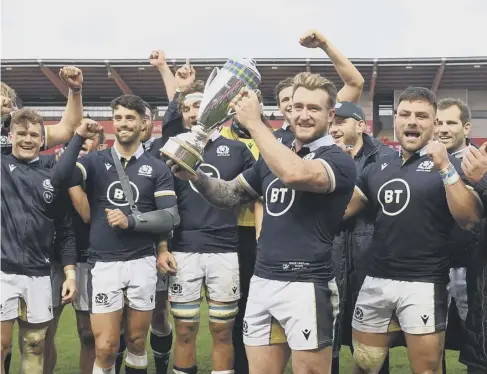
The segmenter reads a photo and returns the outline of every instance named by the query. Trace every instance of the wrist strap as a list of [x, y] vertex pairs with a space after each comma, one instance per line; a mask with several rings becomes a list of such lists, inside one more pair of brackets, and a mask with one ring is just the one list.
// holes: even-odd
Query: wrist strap
[[458, 173], [452, 163], [450, 163], [447, 168], [443, 169], [439, 172], [442, 178], [442, 180], [444, 184], [444, 186], [451, 185], [457, 182], [460, 178], [459, 174]]
[[65, 276], [66, 274], [66, 279], [76, 280], [76, 274], [75, 270], [67, 270]]
[[82, 89], [81, 87], [77, 88], [71, 88], [70, 86], [69, 91], [69, 92], [73, 94], [77, 94], [81, 93]]

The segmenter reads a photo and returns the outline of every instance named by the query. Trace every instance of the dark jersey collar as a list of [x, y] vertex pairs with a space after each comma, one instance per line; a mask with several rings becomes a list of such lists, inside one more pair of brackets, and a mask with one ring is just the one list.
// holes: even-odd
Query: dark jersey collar
[[[127, 159], [132, 159], [130, 158], [134, 157], [137, 159], [144, 154], [144, 149], [141, 143], [135, 153], [130, 157]], [[118, 151], [114, 145], [113, 147], [114, 149], [116, 154], [118, 155], [119, 159], [125, 158], [125, 157], [121, 155]]]
[[[334, 144], [335, 144], [331, 135], [326, 135], [322, 137], [315, 140], [310, 143], [302, 145], [302, 148], [306, 148], [309, 149], [309, 152], [312, 152], [323, 146], [330, 146]], [[296, 140], [294, 139], [291, 146], [294, 151], [295, 149], [295, 144]]]

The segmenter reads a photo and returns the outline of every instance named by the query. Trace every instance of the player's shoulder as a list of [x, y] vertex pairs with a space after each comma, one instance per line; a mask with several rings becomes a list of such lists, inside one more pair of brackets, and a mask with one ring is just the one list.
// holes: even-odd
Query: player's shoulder
[[158, 158], [154, 155], [147, 152], [143, 152], [145, 153], [141, 155], [139, 159], [139, 163], [144, 164], [140, 167], [145, 167], [147, 170], [149, 166], [150, 167], [154, 170], [156, 176], [158, 175], [170, 173], [171, 175], [171, 172], [169, 168], [165, 163], [164, 161]]
[[216, 140], [210, 143], [205, 150], [205, 153], [210, 152], [216, 152], [216, 156], [234, 156], [239, 155], [247, 149], [246, 145], [242, 142], [238, 140], [230, 139], [226, 138], [220, 135]]
[[225, 138], [230, 139], [232, 138], [231, 130], [230, 126], [223, 126], [220, 130], [220, 135]]
[[307, 155], [302, 158], [305, 159], [322, 158], [326, 161], [330, 160], [331, 161], [338, 162], [342, 164], [351, 165], [355, 168], [355, 163], [352, 157], [346, 153], [339, 147], [335, 144], [324, 144], [313, 150], [310, 148], [311, 152]]
[[219, 136], [214, 143], [218, 146], [219, 145], [225, 145], [231, 148], [232, 149], [241, 150], [246, 148], [246, 147], [245, 143], [239, 140], [233, 139], [228, 138], [224, 136]]
[[462, 158], [458, 158], [453, 155], [449, 154], [448, 155], [449, 160], [455, 168], [461, 168]]

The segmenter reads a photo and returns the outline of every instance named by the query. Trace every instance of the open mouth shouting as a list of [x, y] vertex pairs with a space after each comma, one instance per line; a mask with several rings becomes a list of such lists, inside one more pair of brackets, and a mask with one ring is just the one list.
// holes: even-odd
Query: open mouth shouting
[[409, 141], [413, 141], [420, 138], [421, 134], [419, 131], [415, 130], [407, 130], [405, 131], [404, 132], [404, 138]]

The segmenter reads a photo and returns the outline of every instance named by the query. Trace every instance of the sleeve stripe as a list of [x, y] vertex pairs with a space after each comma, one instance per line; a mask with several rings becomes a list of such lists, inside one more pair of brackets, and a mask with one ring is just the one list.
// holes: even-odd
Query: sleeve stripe
[[175, 192], [171, 190], [163, 190], [159, 191], [156, 191], [154, 194], [155, 197], [170, 196], [176, 196]]
[[325, 168], [328, 175], [329, 180], [329, 184], [330, 188], [329, 189], [329, 193], [334, 192], [336, 187], [336, 181], [334, 173], [332, 168], [331, 167], [325, 160], [317, 158], [316, 160], [320, 161], [323, 165]]
[[355, 186], [354, 188], [354, 192], [358, 195], [366, 202], [368, 202], [368, 198], [366, 196], [358, 186]]
[[81, 163], [77, 162], [76, 165], [81, 171], [83, 176], [83, 181], [86, 181], [87, 177], [87, 172], [85, 168]]
[[250, 185], [243, 176], [244, 175], [240, 174], [237, 176], [237, 180], [245, 190], [253, 196], [257, 198], [260, 198], [260, 194], [257, 193]]
[[50, 130], [49, 126], [44, 126], [44, 142], [43, 149], [46, 150], [50, 148], [48, 148], [49, 146]]

